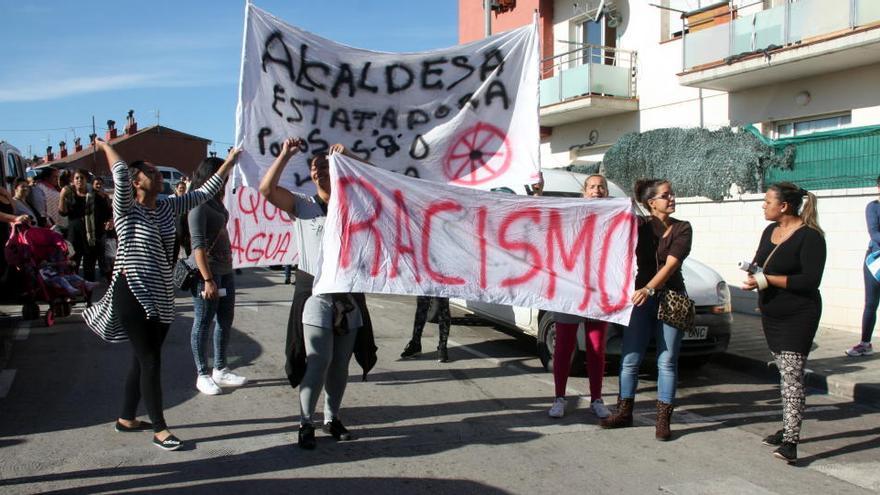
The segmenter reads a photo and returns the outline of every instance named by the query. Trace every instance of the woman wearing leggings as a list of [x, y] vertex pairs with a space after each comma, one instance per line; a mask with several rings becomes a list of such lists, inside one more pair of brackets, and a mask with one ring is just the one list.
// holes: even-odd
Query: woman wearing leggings
[[816, 196], [789, 182], [782, 182], [768, 188], [763, 205], [765, 219], [772, 222], [763, 233], [752, 264], [762, 268], [748, 278], [742, 289], [751, 290], [757, 289], [764, 333], [780, 374], [783, 417], [783, 428], [762, 440], [765, 445], [777, 447], [773, 455], [793, 465], [797, 460], [797, 451], [805, 403], [805, 364], [816, 333], [821, 315], [822, 303], [819, 287], [823, 274], [827, 251], [823, 233], [818, 224]]
[[[96, 139], [95, 147], [105, 154], [112, 171], [116, 186], [113, 204], [113, 216], [118, 239], [118, 251], [111, 284], [101, 301], [85, 311], [84, 316], [89, 327], [104, 340], [111, 342], [131, 341], [133, 357], [126, 381], [122, 409], [115, 425], [117, 432], [154, 431], [153, 444], [165, 450], [177, 450], [183, 443], [168, 430], [163, 413], [161, 382], [161, 348], [174, 315], [173, 256], [176, 216], [210, 199], [218, 193], [239, 151], [234, 149], [214, 176], [207, 180], [202, 188], [184, 195], [157, 199], [164, 183], [161, 173], [153, 164], [141, 161], [127, 165], [108, 143]], [[136, 419], [137, 406], [142, 397], [152, 424]]]
[[[560, 418], [564, 416], [566, 404], [565, 393], [571, 366], [571, 357], [576, 348], [578, 327], [583, 323], [586, 337], [586, 367], [589, 379], [591, 402], [591, 409], [596, 416], [601, 419], [607, 418], [610, 414], [602, 399], [602, 388], [605, 364], [605, 350], [607, 322], [591, 320], [581, 316], [558, 313], [554, 313], [556, 335], [553, 356], [553, 370], [555, 389], [555, 400], [548, 414], [554, 418]], [[583, 197], [589, 199], [608, 198], [608, 188], [606, 178], [598, 173], [588, 177], [584, 183], [582, 190]]]

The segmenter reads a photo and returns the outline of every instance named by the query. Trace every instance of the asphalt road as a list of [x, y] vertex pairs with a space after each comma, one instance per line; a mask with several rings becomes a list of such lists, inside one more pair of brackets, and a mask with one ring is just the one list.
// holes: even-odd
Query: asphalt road
[[[600, 429], [585, 400], [570, 400], [566, 418], [554, 421], [546, 415], [552, 399], [552, 376], [541, 369], [532, 339], [479, 324], [456, 311], [450, 344], [451, 363], [438, 364], [432, 351], [413, 361], [397, 359], [410, 334], [415, 298], [377, 295], [368, 298], [379, 348], [379, 362], [365, 383], [354, 361], [342, 418], [358, 438], [341, 444], [319, 433], [317, 451], [305, 452], [295, 446], [299, 407], [296, 393], [283, 378], [283, 342], [292, 287], [283, 285], [281, 272], [247, 270], [240, 278], [235, 329], [229, 348], [230, 366], [251, 379], [249, 386], [218, 396], [202, 396], [195, 390], [195, 370], [188, 346], [192, 309], [189, 298], [179, 298], [179, 315], [166, 342], [163, 359], [166, 418], [174, 433], [187, 442], [184, 451], [164, 452], [151, 445], [149, 433], [118, 433], [111, 429], [121, 403], [122, 377], [131, 355], [128, 346], [101, 343], [74, 315], [53, 326], [18, 329], [6, 370], [0, 374], [0, 482], [2, 493], [413, 493], [600, 493], [740, 494], [872, 493], [880, 490], [880, 411], [822, 395], [809, 395], [798, 467], [775, 460], [760, 439], [780, 427], [780, 400], [773, 382], [711, 364], [682, 374], [672, 442], [660, 443], [653, 439], [654, 380], [647, 374], [640, 384], [635, 428], [610, 431]], [[613, 372], [605, 380], [605, 403], [613, 404], [618, 382]], [[422, 349], [435, 348], [436, 325], [428, 324]], [[571, 394], [585, 393], [586, 378], [571, 378]]]

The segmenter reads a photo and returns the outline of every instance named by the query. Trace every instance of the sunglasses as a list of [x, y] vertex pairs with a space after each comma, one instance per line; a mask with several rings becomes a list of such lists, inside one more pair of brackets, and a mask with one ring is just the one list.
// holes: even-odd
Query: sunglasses
[[660, 199], [668, 201], [672, 199], [675, 199], [676, 197], [674, 193], [667, 193], [669, 192], [654, 197], [650, 199]]

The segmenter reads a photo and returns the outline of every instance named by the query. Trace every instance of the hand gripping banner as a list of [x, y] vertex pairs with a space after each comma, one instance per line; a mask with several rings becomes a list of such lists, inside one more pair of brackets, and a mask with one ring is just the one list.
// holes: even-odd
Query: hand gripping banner
[[386, 169], [422, 179], [489, 190], [501, 186], [516, 187], [535, 182], [539, 168], [538, 89], [539, 61], [536, 24], [468, 44], [421, 53], [386, 53], [353, 48], [317, 36], [287, 24], [251, 4], [247, 4], [239, 99], [237, 111], [236, 145], [244, 148], [233, 183], [254, 188], [277, 154], [285, 137], [302, 137], [305, 141], [301, 152], [287, 168], [280, 184], [296, 192], [315, 193], [307, 169], [307, 158], [326, 151], [333, 143], [342, 143], [360, 157]]
[[488, 192], [428, 182], [389, 172], [334, 153], [330, 160], [332, 192], [323, 237], [322, 259], [314, 293], [354, 292], [440, 296], [557, 311], [628, 325], [635, 268], [636, 222], [629, 199], [540, 198]]

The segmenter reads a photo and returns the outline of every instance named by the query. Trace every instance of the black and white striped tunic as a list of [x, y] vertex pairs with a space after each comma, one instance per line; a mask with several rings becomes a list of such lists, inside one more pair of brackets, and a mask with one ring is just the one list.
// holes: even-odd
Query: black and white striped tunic
[[115, 186], [113, 208], [114, 223], [118, 240], [117, 254], [111, 284], [103, 298], [84, 312], [85, 321], [91, 330], [107, 342], [122, 342], [128, 340], [125, 330], [119, 323], [118, 313], [127, 309], [113, 306], [113, 289], [118, 278], [123, 271], [133, 294], [143, 307], [149, 318], [158, 318], [163, 324], [173, 321], [175, 289], [173, 285], [173, 251], [176, 229], [176, 217], [213, 197], [223, 185], [223, 179], [217, 175], [212, 176], [201, 188], [181, 196], [171, 196], [157, 201], [155, 209], [147, 208], [135, 200], [130, 183], [131, 179], [127, 163], [119, 161], [112, 168]]

